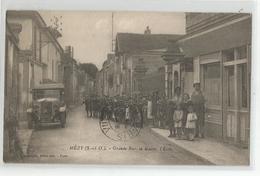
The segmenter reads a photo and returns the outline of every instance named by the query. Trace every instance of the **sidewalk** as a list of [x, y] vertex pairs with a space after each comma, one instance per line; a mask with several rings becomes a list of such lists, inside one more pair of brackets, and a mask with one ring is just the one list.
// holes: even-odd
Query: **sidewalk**
[[31, 137], [33, 131], [32, 129], [28, 129], [27, 124], [27, 122], [20, 122], [19, 125], [19, 130], [18, 128], [17, 133], [19, 141], [22, 151], [24, 155], [27, 155], [29, 145]]
[[249, 151], [248, 149], [244, 149], [238, 148], [234, 146], [216, 141], [213, 139], [200, 139], [193, 141], [181, 140], [177, 140], [174, 138], [170, 138], [168, 137], [169, 133], [169, 131], [164, 129], [152, 128], [151, 129], [152, 133], [153, 132], [158, 136], [160, 136], [166, 139], [179, 147], [180, 147], [189, 152], [203, 159], [208, 161], [213, 164], [218, 165], [249, 165]]

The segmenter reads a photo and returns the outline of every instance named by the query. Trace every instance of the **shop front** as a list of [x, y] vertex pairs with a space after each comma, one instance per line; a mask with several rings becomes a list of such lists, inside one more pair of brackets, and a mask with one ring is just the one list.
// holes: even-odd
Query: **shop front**
[[251, 44], [251, 16], [249, 15], [218, 26], [213, 29], [196, 34], [184, 36], [178, 43], [182, 50], [184, 51], [185, 57], [189, 57], [193, 58], [193, 82], [201, 82], [201, 88], [206, 100], [205, 107], [206, 105], [205, 119], [206, 123], [205, 128], [206, 136], [217, 138], [232, 143], [237, 144], [242, 147], [247, 147], [249, 143], [250, 119], [250, 82]]

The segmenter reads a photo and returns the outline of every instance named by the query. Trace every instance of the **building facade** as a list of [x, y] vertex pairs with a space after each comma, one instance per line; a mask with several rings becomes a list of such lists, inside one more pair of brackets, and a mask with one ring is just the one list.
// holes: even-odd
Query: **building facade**
[[111, 97], [117, 95], [118, 91], [118, 85], [119, 87], [120, 83], [118, 83], [118, 76], [120, 73], [120, 69], [118, 66], [118, 60], [116, 60], [116, 58], [114, 54], [110, 53], [107, 55], [107, 59], [103, 64], [102, 69], [99, 75], [101, 80], [100, 81], [101, 84], [99, 85], [102, 87], [102, 91], [101, 91], [103, 96], [109, 96]]
[[165, 92], [169, 98], [174, 94], [174, 87], [180, 86], [183, 92], [191, 94], [193, 90], [193, 83], [199, 82], [203, 93], [206, 99], [206, 113], [205, 117], [206, 123], [206, 134], [213, 137], [242, 146], [248, 147], [250, 137], [249, 133], [250, 129], [250, 98], [251, 42], [252, 18], [250, 14], [200, 13], [186, 13], [186, 30], [187, 34], [180, 39], [173, 42], [163, 57], [165, 61], [165, 83], [166, 87]]
[[16, 135], [17, 123], [18, 118], [19, 100], [18, 76], [19, 70], [19, 48], [18, 43], [19, 45], [19, 39], [18, 35], [22, 29], [21, 25], [15, 24], [11, 25], [7, 23], [6, 26], [6, 35], [5, 42], [6, 46], [5, 51], [5, 81], [4, 104], [4, 136], [3, 134], [4, 140], [4, 149], [3, 147], [4, 155], [4, 160], [15, 159], [15, 157], [19, 152], [17, 148], [17, 143], [18, 143]]
[[[145, 77], [145, 75], [149, 75], [151, 74], [156, 77], [158, 74], [161, 79], [163, 74], [159, 73], [159, 69], [165, 65], [161, 57], [165, 50], [168, 45], [168, 39], [175, 39], [179, 37], [179, 35], [150, 34], [140, 34], [122, 33], [118, 33], [116, 37], [115, 54], [109, 54], [107, 59], [104, 63], [102, 68], [98, 75], [98, 89], [101, 95], [114, 96], [118, 95], [121, 96], [125, 95], [128, 96], [134, 96], [135, 94], [151, 92], [150, 86], [146, 91], [147, 86], [142, 85], [145, 78], [149, 79], [152, 77]], [[153, 90], [158, 91], [164, 88], [154, 88]], [[161, 87], [164, 87], [163, 83]]]
[[78, 77], [79, 91], [80, 102], [83, 102], [85, 97], [87, 97], [91, 96], [96, 95], [98, 94], [98, 90], [96, 88], [96, 82], [94, 78], [89, 75], [89, 74], [84, 71], [86, 70], [79, 70], [78, 73], [79, 73]]
[[66, 46], [65, 49], [62, 64], [62, 66], [64, 70], [64, 76], [63, 81], [65, 89], [65, 101], [68, 106], [77, 104], [79, 102], [79, 98], [80, 90], [78, 83], [78, 79], [80, 74], [78, 68], [77, 61], [73, 58], [74, 56], [73, 46]]
[[47, 26], [42, 18], [38, 12], [34, 11], [7, 11], [7, 22], [10, 24], [16, 24], [21, 25], [22, 29], [19, 35], [20, 40], [19, 45], [20, 50], [19, 53], [19, 74], [18, 78], [19, 90], [19, 100], [21, 105], [18, 111], [20, 121], [27, 121], [26, 110], [30, 105], [32, 101], [32, 97], [31, 90], [34, 86], [37, 86], [43, 83], [54, 82], [62, 82], [63, 74], [63, 70], [61, 64], [63, 52], [62, 48], [57, 40], [57, 38], [61, 36], [54, 33], [52, 29]]

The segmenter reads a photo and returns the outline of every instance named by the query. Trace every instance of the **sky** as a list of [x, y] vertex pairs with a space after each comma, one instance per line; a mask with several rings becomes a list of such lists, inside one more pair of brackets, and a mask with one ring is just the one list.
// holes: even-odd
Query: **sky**
[[[94, 63], [100, 70], [103, 63], [106, 59], [107, 54], [111, 52], [112, 46], [112, 12], [101, 11], [97, 12], [93, 11], [39, 11], [48, 26], [54, 23], [50, 20], [55, 16], [59, 18], [60, 27], [62, 28], [62, 37], [58, 39], [63, 48], [68, 45], [74, 46], [74, 56], [77, 61], [81, 63]], [[113, 39], [114, 40], [117, 32], [138, 33], [144, 33], [146, 26], [149, 26], [152, 34], [185, 34], [185, 13], [159, 12], [113, 12]]]

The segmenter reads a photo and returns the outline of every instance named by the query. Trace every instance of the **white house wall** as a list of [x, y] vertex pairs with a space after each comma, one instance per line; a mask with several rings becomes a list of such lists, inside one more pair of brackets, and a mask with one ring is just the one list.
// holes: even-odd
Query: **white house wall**
[[42, 34], [41, 37], [42, 37], [42, 41], [41, 54], [41, 61], [46, 64], [48, 64], [49, 57], [48, 59], [49, 48], [48, 39], [45, 34]]
[[135, 55], [133, 56], [134, 60], [133, 66], [135, 67], [137, 65], [139, 57], [140, 58], [142, 58], [145, 64], [146, 68], [148, 68], [147, 72], [145, 73], [147, 74], [154, 73], [152, 72], [157, 72], [159, 68], [164, 67], [164, 63], [165, 64], [161, 56], [161, 54], [155, 54], [141, 53], [143, 54]]
[[199, 82], [200, 82], [200, 58], [199, 57], [195, 57], [194, 61], [193, 59], [194, 73], [194, 78], [193, 76], [194, 83]]
[[193, 87], [193, 78], [194, 72], [186, 72], [182, 73], [186, 75], [183, 75], [183, 79], [182, 77], [184, 83], [182, 84], [184, 84], [183, 87], [184, 91], [183, 89], [183, 93], [187, 93], [187, 94], [191, 95], [194, 90]]
[[41, 84], [43, 79], [42, 77], [43, 73], [42, 66], [40, 66], [36, 64], [34, 66], [34, 85], [37, 86]]
[[25, 79], [27, 75], [25, 75], [26, 70], [25, 65], [24, 63], [19, 63], [19, 85], [20, 93], [19, 91], [20, 96], [19, 103], [21, 105], [19, 110], [20, 117], [22, 117], [26, 114], [22, 114], [26, 111], [27, 103], [27, 88], [26, 90], [27, 84], [26, 86], [27, 82], [26, 83]]
[[61, 60], [61, 55], [58, 51], [54, 44], [48, 39], [46, 35], [42, 35], [43, 42], [42, 49], [41, 54], [42, 52], [41, 58], [42, 56], [42, 62], [46, 64], [47, 64], [47, 66], [44, 75], [44, 79], [49, 79], [57, 82], [59, 81], [58, 66], [60, 64]]

